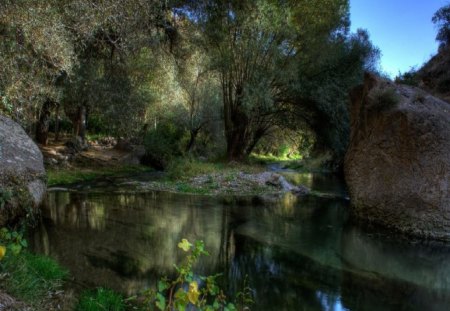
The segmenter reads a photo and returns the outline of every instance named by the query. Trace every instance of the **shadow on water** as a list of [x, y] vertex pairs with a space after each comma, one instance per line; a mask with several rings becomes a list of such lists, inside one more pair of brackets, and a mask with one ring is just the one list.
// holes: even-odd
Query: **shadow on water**
[[[154, 285], [159, 276], [173, 274], [173, 265], [179, 262], [184, 254], [175, 247], [182, 238], [203, 239], [211, 255], [200, 262], [196, 270], [201, 274], [223, 273], [224, 285], [230, 293], [240, 290], [246, 274], [254, 291], [256, 303], [252, 310], [447, 310], [450, 303], [450, 248], [444, 245], [438, 246], [407, 243], [382, 234], [372, 234], [352, 225], [348, 220], [346, 200], [318, 197], [297, 198], [289, 195], [276, 200], [266, 201], [256, 198], [234, 197], [219, 198], [158, 192], [142, 194], [72, 192], [60, 191], [49, 193], [41, 224], [32, 235], [32, 247], [37, 251], [51, 256], [70, 269], [78, 287], [106, 286], [127, 294], [132, 294]], [[333, 180], [328, 186], [325, 180], [311, 176], [311, 186], [318, 191], [342, 191], [343, 187]], [[313, 180], [320, 180], [315, 186]]]

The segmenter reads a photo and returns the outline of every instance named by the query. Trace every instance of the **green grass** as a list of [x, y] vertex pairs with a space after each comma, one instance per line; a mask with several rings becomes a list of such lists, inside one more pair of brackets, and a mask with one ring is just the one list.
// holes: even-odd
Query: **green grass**
[[204, 162], [188, 158], [180, 158], [172, 160], [167, 169], [167, 179], [172, 181], [181, 180], [186, 180], [196, 176], [205, 175], [216, 173], [225, 174], [233, 174], [241, 171], [247, 173], [256, 173], [261, 172], [264, 168], [257, 164], [235, 163], [230, 163], [218, 161], [216, 162]]
[[151, 168], [144, 166], [134, 165], [129, 166], [122, 166], [103, 168], [94, 169], [90, 168], [76, 169], [51, 169], [47, 171], [48, 181], [48, 185], [51, 186], [59, 185], [70, 184], [78, 182], [89, 181], [99, 178], [103, 177], [119, 175], [124, 175], [136, 173], [148, 172], [152, 170]]
[[81, 295], [78, 303], [75, 310], [78, 311], [121, 311], [125, 310], [125, 305], [124, 298], [119, 294], [111, 290], [102, 288], [98, 288], [97, 290], [91, 291], [93, 290], [83, 292]]
[[302, 159], [302, 155], [298, 154], [295, 155], [290, 157], [284, 156], [278, 156], [271, 154], [258, 154], [252, 153], [249, 158], [249, 163], [254, 163], [263, 164], [263, 165], [275, 162], [287, 162], [298, 161]]
[[32, 254], [28, 252], [23, 252], [16, 256], [12, 255], [7, 255], [0, 263], [0, 270], [7, 275], [2, 281], [1, 285], [8, 293], [21, 300], [30, 304], [34, 304], [42, 302], [42, 298], [46, 296], [49, 291], [55, 291], [61, 286], [63, 281], [68, 276], [68, 271], [59, 266], [54, 260], [45, 256]]

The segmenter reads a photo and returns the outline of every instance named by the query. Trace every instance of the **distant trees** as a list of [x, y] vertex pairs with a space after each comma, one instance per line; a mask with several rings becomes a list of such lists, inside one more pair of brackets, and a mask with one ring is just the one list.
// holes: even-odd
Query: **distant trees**
[[436, 35], [436, 40], [440, 42], [441, 44], [445, 45], [450, 43], [450, 4], [447, 4], [439, 9], [433, 16], [432, 18], [432, 22], [437, 26], [438, 30], [437, 37]]

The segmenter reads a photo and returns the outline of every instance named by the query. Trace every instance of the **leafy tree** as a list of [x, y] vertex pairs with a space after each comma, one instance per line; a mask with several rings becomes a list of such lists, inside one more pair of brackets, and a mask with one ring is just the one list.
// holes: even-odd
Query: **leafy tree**
[[[45, 108], [43, 114], [39, 113], [43, 104], [58, 101], [60, 94], [57, 83], [63, 72], [71, 74], [76, 60], [76, 56], [72, 43], [72, 35], [64, 23], [64, 17], [58, 9], [59, 2], [55, 0], [45, 1], [7, 1], [0, 2], [0, 61], [2, 68], [0, 75], [0, 91], [4, 101], [12, 104], [9, 114], [31, 131], [31, 127], [36, 115], [43, 115], [48, 114]], [[46, 118], [40, 118], [45, 122]]]
[[[200, 43], [208, 53], [213, 61], [213, 67], [218, 73], [222, 90], [222, 95], [227, 154], [229, 159], [242, 159], [250, 153], [262, 137], [278, 126], [295, 128], [299, 122], [306, 123], [322, 137], [328, 134], [325, 125], [323, 131], [319, 125], [324, 118], [335, 117], [335, 123], [339, 123], [341, 119], [348, 125], [346, 106], [341, 104], [337, 114], [331, 104], [336, 93], [342, 98], [357, 77], [361, 77], [363, 67], [371, 51], [364, 54], [363, 47], [365, 38], [348, 36], [348, 2], [343, 0], [301, 1], [196, 1], [187, 6], [188, 15], [204, 34], [204, 41]], [[322, 100], [313, 99], [315, 95], [327, 96]], [[351, 71], [352, 75], [349, 80], [345, 75]], [[336, 68], [342, 69], [335, 73]], [[353, 72], [356, 67], [359, 71]]]
[[450, 43], [450, 4], [448, 4], [438, 9], [440, 10], [436, 11], [432, 18], [432, 22], [437, 26], [438, 30], [437, 37], [436, 35], [436, 40], [440, 42], [442, 45], [446, 45]]

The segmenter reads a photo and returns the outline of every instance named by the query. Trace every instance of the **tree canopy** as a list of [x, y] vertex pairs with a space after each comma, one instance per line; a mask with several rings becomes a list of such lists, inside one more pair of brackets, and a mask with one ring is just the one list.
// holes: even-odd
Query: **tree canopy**
[[84, 136], [84, 127], [119, 137], [137, 138], [144, 131], [171, 123], [185, 133], [179, 137], [186, 153], [203, 145], [226, 146], [225, 152], [229, 160], [240, 160], [248, 156], [265, 136], [282, 131], [315, 137], [317, 150], [328, 149], [337, 157], [342, 157], [348, 137], [347, 91], [361, 81], [363, 70], [374, 70], [379, 52], [371, 43], [365, 31], [349, 32], [349, 5], [347, 0], [296, 1], [292, 0], [217, 0], [179, 1], [136, 0], [128, 1], [110, 0], [95, 2], [77, 0], [45, 1], [32, 0], [8, 1], [0, 3], [0, 61], [3, 67], [0, 78], [1, 111], [21, 122], [31, 134], [34, 130], [39, 143], [46, 143], [52, 112], [58, 111], [53, 120], [66, 118], [72, 125], [74, 135]]

